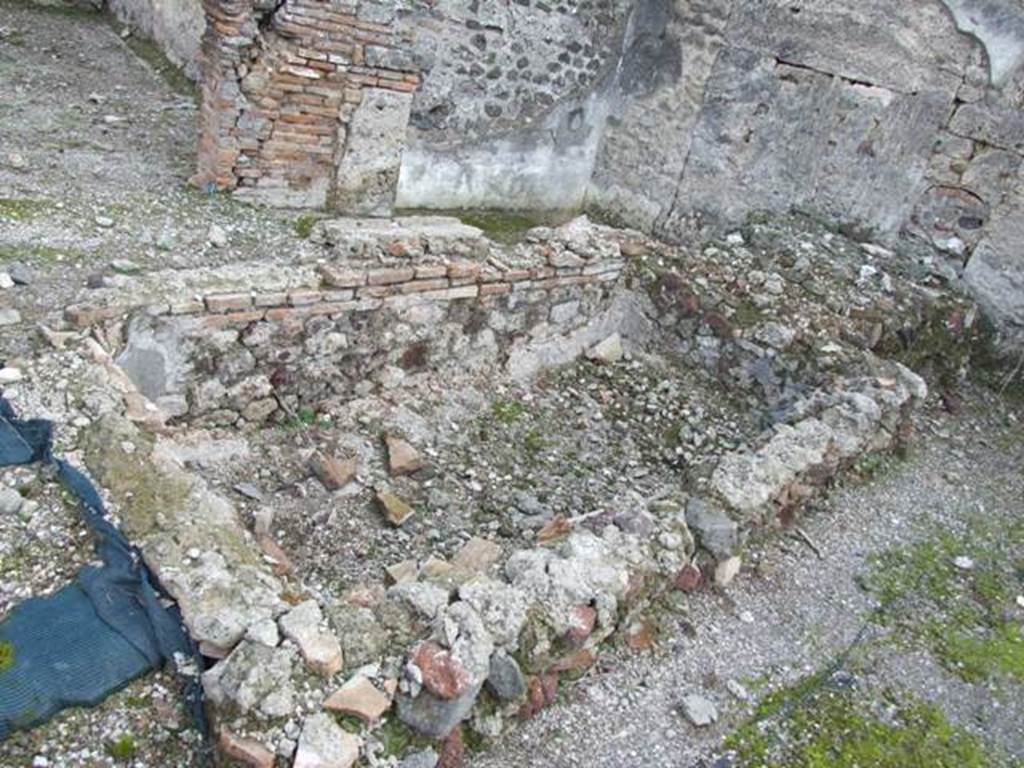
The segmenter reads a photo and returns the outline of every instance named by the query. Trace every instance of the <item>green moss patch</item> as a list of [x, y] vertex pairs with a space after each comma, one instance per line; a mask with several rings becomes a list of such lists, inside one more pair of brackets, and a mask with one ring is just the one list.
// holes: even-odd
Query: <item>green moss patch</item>
[[422, 735], [414, 731], [395, 717], [389, 719], [373, 731], [373, 735], [383, 746], [384, 755], [399, 757], [410, 751], [420, 750], [432, 745], [431, 741]]
[[1018, 358], [1010, 359], [1000, 350], [998, 333], [993, 323], [981, 314], [970, 320], [969, 313], [962, 304], [947, 299], [921, 307], [917, 317], [897, 331], [884, 336], [875, 351], [882, 356], [900, 361], [946, 391], [952, 389], [968, 378], [986, 386], [1019, 399], [1024, 397], [1024, 375], [1013, 375]]
[[15, 221], [23, 221], [41, 216], [51, 209], [52, 205], [49, 201], [30, 198], [0, 198], [0, 218]]
[[978, 768], [1003, 765], [979, 739], [949, 723], [938, 708], [901, 694], [886, 692], [877, 700], [869, 702], [859, 697], [851, 687], [840, 690], [820, 685], [820, 678], [812, 677], [766, 697], [759, 706], [754, 718], [727, 738], [726, 747], [737, 752], [736, 765], [764, 768]]
[[305, 214], [296, 219], [293, 225], [296, 235], [302, 239], [309, 239], [315, 225], [319, 219], [319, 216], [312, 214]]
[[514, 244], [522, 241], [529, 230], [542, 226], [557, 226], [569, 220], [575, 214], [571, 212], [480, 210], [440, 210], [406, 209], [396, 213], [403, 216], [415, 215], [438, 216], [446, 215], [457, 218], [465, 224], [482, 230], [488, 238], [496, 242], [506, 244]]
[[[152, 445], [152, 438], [124, 422], [108, 418], [87, 434], [84, 447], [87, 467], [121, 504], [120, 510], [124, 529], [129, 536], [150, 534], [156, 527], [156, 515], [180, 508], [189, 498], [189, 485], [181, 478], [156, 471], [149, 458]], [[131, 452], [124, 450], [123, 446], [130, 443], [135, 446]]]
[[40, 244], [22, 244], [18, 245], [0, 244], [0, 263], [12, 261], [29, 262], [40, 264], [49, 264], [61, 262], [78, 262], [87, 254], [66, 249], [60, 249]]
[[526, 412], [526, 407], [520, 400], [511, 400], [497, 399], [492, 404], [492, 412], [496, 420], [500, 423], [506, 425], [511, 425], [518, 421]]
[[15, 648], [12, 642], [4, 641], [0, 643], [0, 674], [14, 666], [15, 659]]
[[135, 741], [131, 735], [125, 734], [107, 744], [107, 748], [108, 754], [116, 760], [125, 761], [130, 760], [134, 755], [137, 749]]
[[1024, 576], [1024, 519], [972, 521], [965, 532], [942, 531], [912, 545], [891, 550], [872, 559], [870, 572], [863, 580], [864, 586], [878, 597], [882, 605], [879, 621], [894, 628], [903, 638], [925, 644], [949, 670], [970, 682], [1003, 676], [1024, 682], [1024, 637], [1019, 623], [1011, 613]]

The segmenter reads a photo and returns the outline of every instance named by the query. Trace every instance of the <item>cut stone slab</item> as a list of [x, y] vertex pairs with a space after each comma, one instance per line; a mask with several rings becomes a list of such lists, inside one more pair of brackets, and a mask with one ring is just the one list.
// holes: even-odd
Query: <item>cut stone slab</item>
[[439, 756], [437, 752], [430, 748], [406, 755], [398, 764], [398, 768], [435, 768], [438, 766]]
[[741, 558], [734, 556], [722, 561], [717, 564], [714, 574], [714, 580], [716, 585], [724, 587], [729, 585], [739, 573], [741, 568], [742, 562]]
[[340, 459], [329, 456], [321, 452], [316, 452], [310, 461], [310, 467], [322, 484], [329, 490], [337, 490], [343, 488], [356, 478], [358, 470], [358, 464], [356, 459]]
[[202, 675], [203, 690], [206, 698], [214, 707], [245, 714], [257, 709], [265, 715], [271, 717], [290, 715], [293, 711], [295, 694], [291, 681], [291, 675], [298, 656], [293, 648], [272, 648], [245, 639], [227, 658], [219, 662]]
[[389, 588], [387, 594], [390, 602], [404, 604], [421, 616], [432, 621], [437, 617], [442, 609], [448, 605], [450, 596], [448, 590], [429, 582], [407, 581]]
[[391, 491], [387, 490], [377, 491], [376, 500], [381, 510], [388, 522], [397, 527], [400, 526], [411, 517], [414, 511], [412, 507]]
[[343, 658], [349, 668], [357, 668], [365, 664], [379, 662], [385, 651], [389, 637], [387, 630], [378, 622], [372, 610], [363, 606], [336, 603], [328, 608], [331, 622], [342, 644]]
[[591, 348], [587, 353], [587, 358], [598, 363], [610, 365], [621, 361], [624, 355], [624, 352], [620, 335], [616, 333], [610, 336], [603, 341]]
[[329, 710], [358, 717], [368, 723], [376, 722], [390, 707], [392, 702], [390, 697], [376, 688], [370, 680], [360, 676], [350, 680], [324, 702], [324, 707]]
[[530, 596], [521, 589], [516, 589], [504, 581], [483, 576], [479, 576], [459, 586], [458, 592], [460, 600], [475, 611], [496, 644], [511, 648], [516, 647], [521, 631], [526, 623], [530, 605]]
[[405, 560], [387, 567], [385, 569], [387, 580], [391, 586], [411, 581], [415, 581], [418, 575], [419, 569], [416, 560]]
[[454, 569], [453, 565], [444, 559], [432, 555], [423, 563], [422, 572], [425, 578], [429, 580], [443, 580], [449, 577], [452, 573]]
[[491, 657], [488, 677], [486, 683], [490, 691], [500, 699], [508, 701], [520, 699], [526, 692], [526, 680], [518, 664], [513, 657], [502, 650], [498, 650]]
[[280, 634], [276, 622], [268, 618], [260, 621], [250, 626], [246, 633], [246, 639], [253, 641], [272, 648], [276, 647], [280, 641]]
[[22, 507], [24, 501], [22, 496], [16, 490], [5, 487], [0, 487], [0, 515], [12, 515], [17, 513]]
[[341, 728], [330, 715], [323, 713], [308, 716], [303, 725], [294, 759], [293, 768], [351, 768], [358, 759], [361, 743], [359, 738]]
[[714, 703], [704, 697], [697, 694], [689, 694], [681, 702], [681, 711], [690, 723], [698, 727], [705, 727], [717, 722], [718, 712]]
[[686, 524], [696, 535], [701, 545], [718, 560], [726, 559], [736, 554], [739, 546], [739, 526], [721, 509], [696, 498], [692, 498], [687, 502], [686, 513]]
[[456, 554], [452, 560], [452, 566], [461, 573], [471, 575], [481, 574], [485, 572], [501, 558], [501, 548], [497, 543], [480, 537], [472, 537]]
[[322, 628], [323, 614], [315, 600], [306, 600], [279, 619], [279, 624], [282, 634], [297, 645], [308, 666], [315, 672], [326, 677], [332, 676], [343, 668], [343, 657], [340, 643], [333, 633]]
[[24, 377], [23, 373], [20, 368], [10, 367], [2, 367], [0, 370], [0, 384], [6, 385], [22, 381]]
[[424, 461], [420, 453], [408, 442], [394, 435], [388, 434], [385, 439], [388, 455], [390, 475], [395, 476], [409, 475], [421, 469], [424, 465]]
[[275, 762], [275, 755], [261, 743], [253, 739], [236, 736], [226, 729], [220, 731], [219, 748], [224, 755], [251, 768], [274, 768]]
[[435, 696], [426, 691], [414, 698], [401, 693], [396, 699], [398, 716], [403, 723], [423, 734], [435, 739], [440, 739], [446, 736], [471, 713], [481, 686], [477, 685], [458, 698], [447, 700]]

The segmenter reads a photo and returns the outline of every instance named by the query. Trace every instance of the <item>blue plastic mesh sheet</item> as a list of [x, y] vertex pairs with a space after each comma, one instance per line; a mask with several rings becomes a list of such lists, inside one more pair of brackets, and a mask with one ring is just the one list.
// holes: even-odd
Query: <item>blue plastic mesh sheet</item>
[[19, 420], [7, 400], [0, 396], [0, 466], [39, 463], [51, 465], [59, 479], [78, 502], [79, 511], [94, 536], [101, 567], [83, 567], [73, 583], [48, 596], [30, 599], [14, 607], [0, 623], [0, 742], [14, 730], [36, 726], [68, 706], [93, 706], [136, 678], [173, 661], [184, 678], [186, 703], [206, 742], [208, 737], [199, 679], [200, 657], [183, 624], [177, 607], [158, 586], [137, 551], [107, 517], [99, 493], [84, 474], [52, 454], [52, 424], [44, 420]]

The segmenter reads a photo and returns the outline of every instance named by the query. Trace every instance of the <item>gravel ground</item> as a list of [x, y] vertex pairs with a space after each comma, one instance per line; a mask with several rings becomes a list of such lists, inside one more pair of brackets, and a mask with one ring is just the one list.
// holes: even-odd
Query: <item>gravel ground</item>
[[[385, 567], [410, 558], [449, 557], [473, 535], [495, 539], [509, 551], [531, 544], [537, 530], [558, 514], [570, 518], [587, 514], [598, 529], [629, 504], [677, 489], [681, 480], [697, 485], [723, 453], [756, 438], [761, 430], [754, 415], [721, 397], [712, 377], [700, 370], [688, 370], [658, 357], [641, 355], [621, 365], [605, 367], [583, 360], [528, 385], [465, 381], [448, 391], [407, 393], [396, 403], [369, 399], [306, 424], [270, 427], [253, 432], [211, 431], [208, 439], [197, 436], [201, 460], [192, 464], [211, 484], [236, 500], [248, 516], [272, 508], [274, 534], [307, 585], [318, 592], [339, 595], [356, 583], [381, 581]], [[358, 482], [330, 493], [311, 474], [308, 460], [315, 449], [330, 455], [359, 457]], [[389, 432], [403, 436], [424, 455], [425, 468], [410, 477], [389, 477], [382, 435]], [[416, 508], [415, 516], [398, 530], [387, 524], [374, 503], [375, 488], [390, 487]]]
[[[723, 739], [748, 716], [752, 708], [727, 692], [727, 680], [766, 690], [791, 683], [832, 663], [868, 624], [872, 663], [859, 683], [869, 697], [896, 685], [940, 707], [952, 722], [980, 735], [986, 742], [1020, 759], [1024, 756], [1024, 685], [1007, 681], [970, 684], [948, 673], [925, 649], [884, 643], [885, 631], [868, 622], [875, 603], [857, 584], [870, 556], [908, 543], [937, 530], [956, 529], [965, 517], [979, 512], [1008, 520], [1024, 515], [1024, 414], [977, 391], [967, 409], [959, 417], [934, 413], [920, 418], [920, 430], [910, 456], [870, 482], [847, 485], [808, 515], [803, 528], [824, 556], [819, 561], [806, 545], [790, 536], [772, 541], [753, 553], [742, 576], [724, 592], [703, 594], [692, 600], [685, 615], [668, 619], [658, 650], [649, 655], [619, 653], [571, 688], [563, 702], [544, 712], [471, 761], [472, 768], [565, 767], [649, 768], [712, 765]], [[677, 712], [680, 699], [690, 693], [700, 693], [718, 704], [720, 721], [708, 729], [695, 729]]]

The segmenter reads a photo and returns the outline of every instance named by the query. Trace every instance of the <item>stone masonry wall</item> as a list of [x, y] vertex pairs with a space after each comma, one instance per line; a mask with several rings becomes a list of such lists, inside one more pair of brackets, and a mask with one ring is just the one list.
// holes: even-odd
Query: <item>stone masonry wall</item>
[[169, 416], [213, 424], [254, 423], [291, 418], [303, 408], [338, 404], [434, 376], [504, 368], [514, 377], [530, 376], [542, 366], [570, 361], [609, 334], [615, 302], [614, 287], [625, 265], [617, 236], [582, 219], [508, 253], [494, 251], [478, 230], [437, 218], [382, 236], [377, 228], [350, 219], [322, 223], [316, 235], [337, 257], [319, 265], [296, 268], [290, 275], [242, 272], [212, 288], [178, 287], [160, 275], [152, 283], [171, 286], [156, 295], [143, 286], [129, 293], [117, 291], [106, 300], [67, 308], [66, 317], [79, 328], [125, 321], [113, 331], [128, 341], [116, 360], [144, 395]]
[[241, 0], [206, 0], [207, 32], [203, 42], [204, 96], [198, 181], [273, 205], [324, 206], [359, 214], [386, 214], [393, 208], [587, 209], [608, 219], [674, 240], [696, 240], [742, 220], [749, 212], [803, 210], [890, 241], [905, 232], [920, 236], [949, 254], [951, 274], [962, 278], [987, 309], [1007, 326], [1024, 326], [1024, 224], [1019, 220], [1024, 131], [1024, 10], [1013, 0], [925, 0], [896, 7], [884, 0], [852, 4], [838, 0], [607, 0], [558, 4], [516, 3], [287, 0], [272, 10]]
[[676, 39], [680, 44], [679, 66], [661, 71], [661, 80], [621, 78], [587, 194], [588, 206], [610, 218], [676, 240], [698, 239], [742, 220], [749, 212], [803, 210], [887, 240], [907, 232], [924, 238], [949, 254], [954, 268], [991, 313], [1006, 323], [1024, 325], [1024, 241], [1019, 217], [1024, 115], [1024, 8], [1008, 0], [947, 0], [898, 4], [875, 0], [855, 4], [833, 0], [750, 2], [743, 0], [696, 0], [661, 4], [666, 12], [650, 29], [648, 46], [625, 54], [623, 70]]

